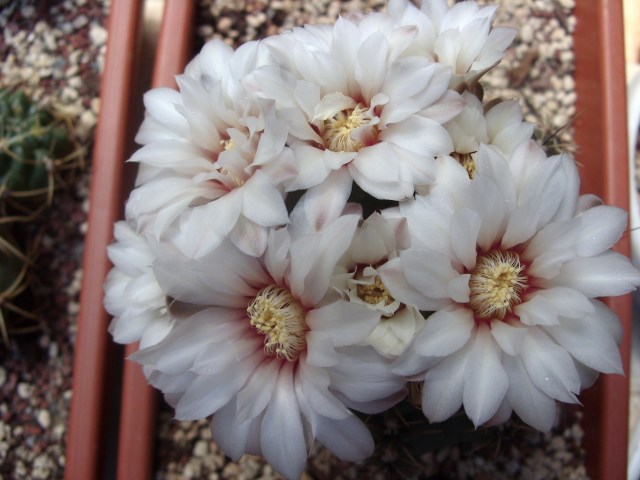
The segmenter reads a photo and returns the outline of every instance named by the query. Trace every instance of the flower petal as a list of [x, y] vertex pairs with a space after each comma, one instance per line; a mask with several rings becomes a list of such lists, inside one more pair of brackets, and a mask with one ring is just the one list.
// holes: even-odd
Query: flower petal
[[490, 419], [498, 410], [508, 389], [509, 383], [508, 377], [501, 363], [501, 352], [497, 345], [494, 341], [487, 326], [479, 326], [465, 365], [464, 378], [463, 403], [466, 412], [476, 427]]

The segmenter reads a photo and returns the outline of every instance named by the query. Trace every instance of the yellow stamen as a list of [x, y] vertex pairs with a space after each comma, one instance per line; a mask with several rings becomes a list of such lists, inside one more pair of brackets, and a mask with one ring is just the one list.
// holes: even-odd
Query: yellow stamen
[[454, 158], [464, 167], [468, 174], [469, 178], [473, 179], [475, 175], [477, 169], [475, 160], [472, 153], [464, 153], [454, 152], [450, 154]]
[[357, 284], [357, 294], [363, 301], [372, 305], [377, 305], [381, 302], [384, 302], [385, 307], [396, 301], [391, 295], [378, 276], [376, 276], [373, 284]]
[[265, 335], [264, 348], [267, 355], [293, 361], [297, 359], [306, 346], [306, 335], [308, 328], [305, 322], [305, 311], [298, 301], [294, 298], [289, 290], [275, 285], [271, 285], [260, 290], [247, 309], [251, 324], [260, 333]]
[[479, 256], [477, 260], [469, 281], [470, 293], [470, 299], [469, 304], [477, 317], [485, 319], [504, 319], [507, 313], [512, 311], [513, 307], [521, 303], [522, 295], [527, 285], [528, 278], [524, 273], [525, 267], [516, 253], [511, 251], [493, 250], [487, 254]]
[[[324, 121], [324, 126], [322, 136], [326, 149], [336, 152], [355, 152], [364, 147], [366, 145], [352, 137], [352, 131], [363, 125], [368, 124], [373, 118], [365, 106], [358, 104], [355, 108], [341, 111], [329, 119]], [[373, 129], [377, 135], [377, 128], [374, 126]]]
[[221, 140], [220, 143], [223, 147], [225, 151], [233, 149], [235, 146], [236, 145], [234, 140], [233, 139], [230, 139], [226, 140]]

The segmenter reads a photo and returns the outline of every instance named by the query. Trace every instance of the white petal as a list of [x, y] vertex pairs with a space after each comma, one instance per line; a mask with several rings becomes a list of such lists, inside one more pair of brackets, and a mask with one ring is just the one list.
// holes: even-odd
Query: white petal
[[559, 274], [548, 282], [549, 285], [558, 286], [565, 286], [576, 290], [591, 298], [595, 297], [621, 295], [635, 290], [640, 283], [640, 273], [625, 256], [612, 251], [608, 251], [593, 257], [575, 259], [564, 264], [561, 268]]
[[594, 315], [586, 315], [581, 318], [563, 318], [560, 326], [545, 327], [545, 331], [559, 344], [563, 347], [575, 358], [585, 365], [603, 373], [610, 373], [623, 374], [619, 348], [613, 337], [598, 323], [598, 318]]
[[474, 268], [476, 260], [476, 242], [481, 223], [481, 219], [476, 212], [463, 207], [463, 209], [456, 211], [451, 220], [451, 250], [455, 257], [460, 262], [470, 271]]
[[523, 324], [531, 326], [536, 325], [556, 325], [559, 323], [557, 310], [553, 306], [543, 295], [534, 295], [530, 299], [523, 303], [518, 305], [514, 308], [514, 312], [520, 319]]
[[[391, 373], [389, 361], [380, 355], [371, 347], [352, 347], [341, 350], [338, 364], [328, 369], [332, 379], [331, 391], [345, 396], [345, 405], [350, 406], [348, 401], [360, 402], [375, 406], [377, 400], [390, 398], [396, 401], [402, 398], [403, 394], [397, 397], [398, 392], [404, 393], [405, 380], [398, 375]], [[371, 413], [376, 413], [392, 406], [387, 402], [381, 402], [377, 405], [382, 409], [377, 411], [367, 410]]]
[[527, 332], [527, 328], [517, 327], [499, 320], [491, 320], [491, 334], [496, 342], [505, 353], [511, 356], [519, 355], [522, 347], [523, 342]]
[[386, 63], [388, 51], [388, 43], [384, 35], [380, 32], [376, 32], [358, 45], [358, 49], [354, 75], [361, 88], [361, 93], [365, 102], [369, 102], [375, 94], [379, 92], [384, 81], [387, 67]]
[[268, 240], [268, 228], [255, 223], [243, 216], [240, 216], [236, 224], [229, 233], [228, 238], [239, 250], [248, 255], [255, 257], [261, 256], [266, 251]]
[[299, 374], [296, 380], [300, 382], [301, 390], [307, 403], [313, 411], [329, 420], [345, 420], [352, 415], [349, 411], [334, 395], [329, 389], [330, 383], [330, 377], [325, 369], [309, 365], [302, 360], [299, 364]]
[[231, 401], [214, 414], [211, 423], [212, 438], [224, 452], [236, 462], [246, 453], [255, 454], [260, 454], [260, 452], [253, 452], [247, 451], [247, 445], [250, 436], [257, 435], [257, 428], [261, 418], [243, 422], [238, 416], [236, 412], [236, 402]]
[[288, 214], [282, 194], [276, 186], [272, 184], [269, 177], [259, 170], [254, 173], [254, 174], [245, 184], [242, 188], [242, 213], [249, 219], [260, 225], [269, 227], [283, 225], [288, 222]]
[[431, 422], [444, 421], [459, 410], [463, 401], [464, 375], [469, 349], [465, 348], [448, 357], [435, 367], [430, 369], [425, 377], [422, 395], [422, 408], [425, 415]]
[[329, 367], [337, 364], [339, 357], [335, 350], [331, 336], [329, 333], [312, 331], [307, 333], [306, 337], [307, 353], [307, 362], [311, 365], [322, 367]]
[[431, 311], [442, 308], [452, 302], [448, 299], [435, 300], [427, 297], [421, 292], [408, 283], [405, 277], [400, 257], [396, 257], [378, 268], [378, 273], [382, 282], [394, 298], [411, 307], [417, 308], [418, 310]]
[[458, 308], [454, 310], [440, 310], [431, 315], [426, 321], [425, 326], [418, 332], [415, 342], [415, 350], [419, 355], [426, 356], [447, 356], [460, 349], [470, 338], [475, 325], [472, 312], [465, 308]]
[[537, 387], [550, 397], [569, 403], [577, 403], [576, 395], [580, 390], [580, 380], [574, 364], [570, 356], [565, 349], [559, 346], [538, 328], [532, 327], [529, 331], [523, 343], [522, 357], [530, 378]]
[[407, 150], [420, 155], [436, 156], [441, 155], [447, 155], [453, 151], [453, 146], [450, 136], [442, 126], [433, 120], [417, 115], [413, 115], [399, 123], [389, 125], [387, 129], [383, 131], [380, 137], [384, 141], [392, 143], [403, 149]]
[[361, 341], [373, 331], [379, 319], [379, 313], [365, 306], [350, 302], [339, 300], [319, 308], [309, 311], [306, 316], [306, 323], [313, 332], [325, 333], [330, 335], [334, 346], [339, 347], [349, 345], [353, 345]]
[[368, 457], [373, 453], [374, 447], [374, 443], [370, 433], [366, 426], [355, 415], [351, 415], [345, 419], [337, 420], [326, 418], [321, 418], [317, 425], [316, 435], [317, 439], [321, 442], [339, 458], [343, 460], [352, 462], [362, 460]]
[[318, 185], [309, 189], [300, 202], [304, 202], [304, 210], [307, 215], [309, 223], [318, 231], [322, 230], [324, 226], [330, 223], [338, 217], [343, 211], [351, 191], [352, 183], [352, 179], [347, 169], [340, 169], [331, 172], [325, 180], [325, 181]]
[[549, 431], [555, 422], [556, 414], [556, 402], [536, 387], [530, 378], [527, 370], [521, 358], [517, 357], [505, 357], [502, 363], [509, 378], [509, 388], [507, 392], [507, 397], [514, 411], [523, 421], [537, 429], [545, 432]]
[[293, 369], [291, 365], [285, 364], [279, 374], [274, 394], [268, 406], [261, 424], [260, 443], [263, 455], [274, 468], [289, 480], [294, 480], [299, 478], [304, 470], [307, 457], [307, 450], [301, 417], [294, 390]]
[[273, 359], [267, 359], [259, 365], [254, 370], [244, 386], [238, 393], [236, 402], [229, 402], [237, 405], [237, 412], [233, 412], [237, 419], [237, 423], [241, 424], [255, 418], [263, 412], [271, 399], [276, 385], [275, 378], [276, 380], [280, 366], [280, 362]]
[[436, 299], [445, 299], [449, 297], [447, 290], [447, 285], [460, 275], [451, 265], [451, 260], [445, 256], [429, 250], [416, 248], [403, 251], [400, 256], [405, 276], [409, 283], [426, 297]]
[[473, 422], [476, 427], [490, 419], [497, 411], [500, 406], [509, 386], [509, 381], [501, 362], [502, 353], [492, 338], [488, 327], [482, 325], [478, 330], [467, 359], [464, 375], [463, 403], [467, 414]]
[[621, 237], [626, 227], [627, 221], [627, 214], [621, 209], [615, 207], [602, 205], [587, 210], [579, 216], [583, 226], [582, 230], [576, 239], [575, 248], [577, 254], [584, 257], [593, 256], [599, 254], [612, 247]]
[[247, 379], [254, 367], [258, 357], [263, 357], [264, 353], [258, 352], [254, 357], [253, 361], [243, 361], [231, 370], [221, 371], [214, 375], [201, 375], [196, 378], [176, 406], [176, 418], [180, 420], [195, 420], [207, 417], [221, 408], [229, 402], [242, 386]]

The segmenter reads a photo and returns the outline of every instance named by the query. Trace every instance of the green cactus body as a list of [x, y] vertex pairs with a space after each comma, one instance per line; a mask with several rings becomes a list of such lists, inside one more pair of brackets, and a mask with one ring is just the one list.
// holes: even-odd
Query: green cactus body
[[38, 194], [45, 193], [50, 186], [52, 167], [52, 159], [63, 158], [74, 148], [69, 140], [66, 124], [50, 112], [39, 107], [20, 91], [0, 90], [0, 182], [4, 196], [10, 196], [16, 193], [31, 193]]
[[42, 323], [38, 315], [24, 307], [36, 304], [25, 300], [23, 296], [31, 294], [32, 265], [38, 254], [38, 241], [43, 225], [26, 225], [36, 220], [52, 202], [54, 188], [66, 185], [67, 178], [62, 175], [63, 170], [67, 171], [81, 164], [83, 152], [72, 139], [69, 122], [52, 111], [41, 107], [21, 91], [0, 88], [0, 337], [8, 344], [9, 333], [28, 332], [40, 327]]

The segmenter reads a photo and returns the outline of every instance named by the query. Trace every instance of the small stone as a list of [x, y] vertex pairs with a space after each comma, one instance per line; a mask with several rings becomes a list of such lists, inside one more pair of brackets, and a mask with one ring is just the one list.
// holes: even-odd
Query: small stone
[[34, 389], [33, 385], [31, 385], [27, 383], [22, 382], [17, 385], [17, 393], [20, 399], [25, 399], [29, 398], [32, 394]]
[[80, 116], [79, 123], [77, 127], [77, 134], [83, 138], [87, 137], [97, 122], [97, 117], [95, 113], [91, 110], [84, 110]]
[[75, 29], [79, 29], [85, 27], [89, 22], [89, 18], [85, 15], [80, 15], [73, 20], [73, 25]]
[[35, 12], [35, 7], [32, 5], [25, 5], [21, 7], [20, 12], [22, 16], [26, 18], [30, 18], [34, 16]]
[[208, 446], [208, 442], [202, 440], [198, 440], [200, 441], [197, 441], [193, 450], [193, 455], [196, 457], [205, 457], [209, 450]]
[[223, 17], [218, 20], [217, 25], [217, 29], [221, 32], [225, 32], [229, 31], [233, 23], [232, 19], [228, 17]]
[[74, 76], [68, 79], [68, 85], [76, 90], [82, 86], [82, 81], [80, 77], [78, 76]]
[[78, 93], [74, 88], [68, 87], [64, 87], [61, 94], [61, 98], [62, 102], [66, 103], [70, 103], [78, 99], [79, 94]]
[[90, 107], [93, 112], [97, 115], [99, 113], [100, 109], [100, 99], [99, 97], [95, 97], [91, 99], [90, 103]]
[[106, 29], [100, 25], [95, 23], [91, 23], [89, 30], [89, 35], [91, 42], [95, 45], [101, 45], [105, 44], [108, 36], [108, 33]]
[[43, 429], [47, 429], [50, 427], [51, 423], [51, 415], [49, 411], [44, 409], [42, 409], [38, 411], [37, 416], [36, 418], [38, 423]]

